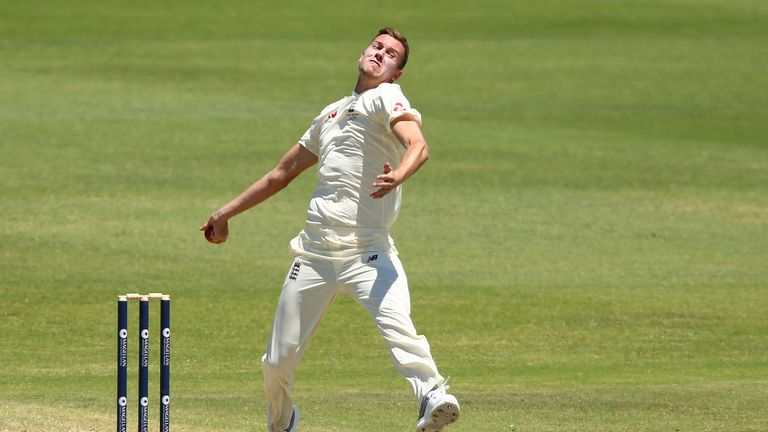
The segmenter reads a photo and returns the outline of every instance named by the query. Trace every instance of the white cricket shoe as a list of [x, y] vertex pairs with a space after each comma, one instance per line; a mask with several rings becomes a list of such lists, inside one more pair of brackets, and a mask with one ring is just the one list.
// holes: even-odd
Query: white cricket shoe
[[286, 428], [285, 432], [296, 432], [298, 428], [299, 420], [299, 412], [296, 406], [293, 406], [293, 409], [291, 419], [287, 429]]
[[416, 432], [441, 432], [445, 426], [453, 423], [458, 420], [460, 413], [460, 407], [456, 397], [445, 392], [450, 388], [446, 382], [427, 393], [422, 402], [420, 412], [420, 417], [417, 423]]

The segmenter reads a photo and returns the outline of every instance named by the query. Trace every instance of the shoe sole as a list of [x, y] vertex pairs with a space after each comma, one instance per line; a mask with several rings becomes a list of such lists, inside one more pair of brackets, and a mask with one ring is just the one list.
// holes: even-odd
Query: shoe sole
[[425, 425], [419, 428], [418, 427], [418, 432], [441, 432], [444, 427], [457, 421], [460, 415], [460, 411], [459, 406], [454, 404], [451, 402], [446, 402], [437, 406], [432, 412], [430, 421]]
[[289, 426], [285, 431], [286, 432], [293, 432], [297, 431], [300, 419], [299, 413], [297, 408], [294, 406]]

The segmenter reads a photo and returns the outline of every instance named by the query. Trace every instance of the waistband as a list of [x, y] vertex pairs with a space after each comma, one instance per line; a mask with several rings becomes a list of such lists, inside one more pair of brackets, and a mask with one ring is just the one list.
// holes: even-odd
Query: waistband
[[316, 224], [306, 224], [304, 228], [290, 243], [290, 249], [296, 255], [304, 255], [330, 259], [336, 258], [345, 259], [373, 251], [383, 251], [397, 254], [395, 246], [387, 228], [333, 227]]

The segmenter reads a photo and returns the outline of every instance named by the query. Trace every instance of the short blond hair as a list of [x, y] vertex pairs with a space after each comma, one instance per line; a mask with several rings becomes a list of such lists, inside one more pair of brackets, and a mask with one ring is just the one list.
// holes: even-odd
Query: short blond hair
[[386, 34], [399, 41], [403, 45], [404, 49], [404, 53], [399, 65], [400, 70], [404, 68], [407, 62], [409, 54], [409, 47], [408, 42], [406, 38], [402, 33], [395, 29], [391, 27], [386, 27], [379, 30], [377, 34], [374, 38], [380, 35]]

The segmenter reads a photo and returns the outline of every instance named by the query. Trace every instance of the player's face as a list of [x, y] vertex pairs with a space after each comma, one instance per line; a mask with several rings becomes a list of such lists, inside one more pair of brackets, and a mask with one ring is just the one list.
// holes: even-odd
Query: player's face
[[362, 54], [359, 60], [359, 69], [362, 74], [381, 82], [392, 82], [399, 78], [402, 72], [399, 66], [403, 57], [405, 50], [403, 45], [396, 39], [386, 34], [382, 34], [377, 36], [365, 50]]

